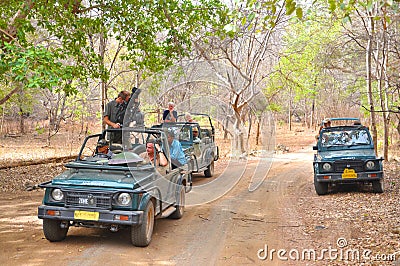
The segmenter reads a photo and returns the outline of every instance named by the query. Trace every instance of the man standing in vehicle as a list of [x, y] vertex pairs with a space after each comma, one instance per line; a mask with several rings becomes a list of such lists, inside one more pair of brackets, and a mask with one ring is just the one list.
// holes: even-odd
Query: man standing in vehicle
[[176, 122], [178, 117], [177, 111], [175, 109], [174, 111], [175, 104], [173, 102], [169, 102], [168, 105], [168, 109], [163, 111], [163, 121], [166, 122]]
[[[117, 98], [111, 101], [106, 105], [105, 110], [103, 117], [103, 122], [108, 125], [108, 128], [112, 128], [116, 129], [121, 128], [123, 121], [123, 114], [124, 114], [130, 97], [130, 93], [124, 90], [118, 94]], [[121, 132], [113, 132], [110, 135], [110, 141], [113, 143], [122, 143], [122, 136]]]

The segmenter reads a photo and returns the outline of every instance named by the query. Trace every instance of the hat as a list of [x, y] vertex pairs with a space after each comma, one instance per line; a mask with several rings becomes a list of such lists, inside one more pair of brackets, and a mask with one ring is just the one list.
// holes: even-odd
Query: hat
[[169, 136], [175, 137], [176, 133], [174, 129], [172, 128], [168, 128], [167, 133]]
[[97, 147], [101, 147], [108, 146], [108, 142], [104, 139], [102, 139], [98, 141], [97, 146]]
[[330, 123], [331, 122], [329, 118], [327, 118], [323, 120], [323, 124]]
[[192, 131], [197, 132], [198, 132], [198, 128], [197, 127], [193, 127], [192, 130]]

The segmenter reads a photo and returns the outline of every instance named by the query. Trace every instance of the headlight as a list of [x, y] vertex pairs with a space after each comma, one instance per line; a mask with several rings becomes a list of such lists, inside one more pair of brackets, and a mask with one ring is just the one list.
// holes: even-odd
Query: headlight
[[131, 195], [128, 193], [122, 193], [118, 195], [117, 201], [119, 205], [126, 206], [130, 204], [132, 200]]
[[323, 163], [322, 168], [324, 171], [330, 171], [332, 167], [330, 163]]
[[64, 195], [62, 191], [60, 190], [62, 189], [55, 188], [57, 189], [53, 189], [51, 193], [51, 196], [54, 201], [62, 201], [64, 199]]
[[366, 166], [367, 169], [370, 170], [375, 168], [375, 162], [373, 161], [367, 161]]

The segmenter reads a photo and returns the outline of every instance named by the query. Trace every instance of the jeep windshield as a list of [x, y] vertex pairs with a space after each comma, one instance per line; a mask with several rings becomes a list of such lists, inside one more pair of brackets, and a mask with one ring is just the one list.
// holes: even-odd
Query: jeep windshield
[[329, 147], [352, 146], [363, 146], [371, 144], [371, 137], [366, 129], [345, 129], [340, 128], [336, 129], [324, 130], [321, 134], [321, 146], [329, 148]]

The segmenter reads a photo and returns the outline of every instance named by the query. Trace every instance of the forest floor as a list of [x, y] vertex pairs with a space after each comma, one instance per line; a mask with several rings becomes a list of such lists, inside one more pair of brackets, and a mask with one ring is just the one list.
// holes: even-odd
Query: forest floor
[[[369, 265], [400, 265], [400, 164], [395, 160], [384, 162], [385, 180], [385, 192], [381, 194], [374, 194], [367, 188], [350, 187], [340, 188], [328, 195], [320, 197], [315, 194], [312, 177], [312, 146], [315, 142], [314, 130], [297, 127], [290, 132], [284, 127], [277, 127], [276, 143], [277, 149], [277, 167], [272, 169], [270, 184], [275, 184], [264, 192], [259, 190], [259, 194], [243, 194], [245, 198], [270, 194], [269, 202], [261, 210], [259, 204], [247, 204], [230, 211], [228, 219], [220, 216], [215, 222], [214, 227], [222, 224], [232, 229], [229, 236], [225, 235], [223, 245], [232, 249], [224, 249], [217, 254], [215, 260], [218, 265], [261, 264], [255, 255], [259, 243], [253, 245], [256, 249], [251, 249], [251, 244], [247, 243], [245, 248], [239, 245], [245, 235], [251, 238], [254, 229], [263, 236], [263, 241], [273, 238], [277, 230], [282, 231], [282, 241], [274, 244], [286, 247], [332, 251], [340, 246], [342, 251], [361, 251], [362, 260], [344, 258], [342, 254], [337, 254], [335, 259], [306, 263], [310, 265], [342, 265], [344, 261], [348, 264], [355, 265], [362, 263]], [[45, 259], [41, 257], [41, 263], [32, 263], [29, 258], [39, 249], [48, 247], [41, 234], [35, 213], [42, 192], [36, 189], [38, 183], [47, 181], [64, 170], [62, 161], [19, 167], [6, 167], [16, 162], [40, 160], [52, 157], [75, 156], [82, 142], [66, 133], [57, 137], [50, 147], [46, 145], [45, 139], [35, 135], [0, 137], [0, 204], [6, 208], [0, 218], [3, 224], [0, 235], [0, 249], [7, 250], [7, 254], [0, 255], [0, 262], [9, 262], [14, 265], [45, 265]], [[212, 219], [203, 217], [213, 217], [214, 211], [221, 210], [218, 201], [208, 206], [189, 209], [185, 221], [193, 221], [193, 234], [199, 234], [207, 220], [211, 227]], [[229, 160], [229, 141], [218, 140], [222, 156], [216, 165], [216, 173], [222, 173]], [[147, 249], [149, 253], [159, 254], [159, 259], [176, 249], [162, 248], [156, 243]], [[33, 205], [28, 223], [16, 219], [19, 225], [12, 221], [19, 211], [26, 212], [26, 206]], [[234, 217], [244, 213], [258, 213], [269, 210], [276, 210], [269, 213], [273, 222], [252, 216]], [[73, 248], [68, 252], [78, 256], [84, 246], [97, 245], [87, 238], [84, 243], [78, 241], [76, 253]], [[26, 254], [20, 245], [19, 238], [33, 242]], [[157, 239], [161, 246], [166, 241], [170, 234], [160, 232], [163, 237]], [[184, 234], [189, 228], [175, 236], [183, 241], [191, 238]], [[21, 202], [13, 211], [8, 206], [14, 202]], [[209, 237], [209, 241], [220, 241], [220, 236]], [[224, 202], [231, 200], [231, 196], [227, 195], [222, 198]], [[211, 243], [198, 243], [205, 249]], [[173, 264], [181, 264], [179, 255]], [[84, 265], [95, 265], [96, 258], [92, 257], [93, 262]], [[153, 264], [155, 260], [149, 259], [143, 262]], [[199, 228], [194, 225], [200, 216]], [[209, 255], [206, 251], [198, 250], [200, 254]], [[63, 250], [63, 246], [53, 246], [53, 248]], [[239, 190], [231, 193], [241, 195]], [[74, 247], [74, 242], [65, 242]], [[246, 200], [252, 202], [259, 198]], [[25, 199], [33, 201], [24, 203]], [[246, 185], [240, 185], [244, 190]], [[31, 227], [33, 231], [26, 230]]]

